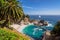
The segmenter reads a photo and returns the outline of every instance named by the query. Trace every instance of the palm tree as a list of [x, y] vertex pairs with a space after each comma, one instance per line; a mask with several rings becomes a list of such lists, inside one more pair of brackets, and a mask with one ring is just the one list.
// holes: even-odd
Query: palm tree
[[8, 25], [12, 23], [15, 23], [19, 20], [24, 16], [24, 13], [20, 4], [20, 7], [19, 4], [18, 6], [19, 2], [15, 0], [2, 0], [4, 1], [0, 1], [1, 5], [0, 3], [1, 6], [0, 7], [1, 12], [0, 10], [0, 15], [1, 13], [0, 17], [1, 15], [0, 20], [5, 20], [4, 24], [6, 24], [4, 26], [8, 24]]

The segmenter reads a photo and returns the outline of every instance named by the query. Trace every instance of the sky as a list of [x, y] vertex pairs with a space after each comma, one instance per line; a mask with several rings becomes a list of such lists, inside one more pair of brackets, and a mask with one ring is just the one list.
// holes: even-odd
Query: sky
[[60, 0], [19, 0], [19, 2], [21, 2], [22, 7], [25, 14], [32, 15], [60, 15]]

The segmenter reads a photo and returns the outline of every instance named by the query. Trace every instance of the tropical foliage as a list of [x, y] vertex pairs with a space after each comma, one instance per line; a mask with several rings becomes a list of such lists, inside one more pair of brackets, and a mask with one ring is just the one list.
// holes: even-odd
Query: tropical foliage
[[[20, 3], [20, 6], [19, 3], [17, 0], [0, 0], [0, 26], [3, 27], [5, 26], [9, 26], [9, 24], [14, 23], [15, 23], [22, 18], [24, 14]], [[2, 22], [2, 23], [1, 24], [1, 22]]]
[[[30, 38], [20, 33], [13, 29], [14, 30], [7, 29], [10, 28], [9, 25], [13, 23], [16, 23], [24, 17], [24, 13], [22, 9], [21, 4], [19, 6], [19, 2], [16, 0], [0, 0], [0, 28], [1, 26], [0, 31], [0, 40], [30, 40]], [[6, 29], [4, 29], [5, 27]], [[6, 28], [6, 27], [7, 27], [8, 28]]]

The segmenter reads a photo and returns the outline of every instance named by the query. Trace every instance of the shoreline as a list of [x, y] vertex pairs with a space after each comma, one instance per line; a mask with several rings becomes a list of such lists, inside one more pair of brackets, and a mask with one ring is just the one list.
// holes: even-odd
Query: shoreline
[[26, 25], [22, 24], [24, 25], [13, 24], [14, 25], [9, 25], [12, 27], [17, 30], [17, 31], [22, 32], [23, 29], [29, 25]]
[[16, 31], [17, 30], [18, 33], [21, 33], [25, 36], [30, 38], [30, 40], [35, 40], [33, 38], [27, 35], [22, 32], [23, 29], [29, 25], [22, 25], [14, 24], [9, 26], [13, 27]]
[[[27, 27], [29, 25], [34, 25], [30, 23], [26, 25], [24, 24], [18, 25], [20, 24], [15, 24], [9, 25], [12, 27], [20, 33], [21, 33], [26, 36], [30, 38], [32, 40], [33, 40], [35, 39], [23, 33], [23, 29]], [[49, 34], [48, 32], [47, 34]]]

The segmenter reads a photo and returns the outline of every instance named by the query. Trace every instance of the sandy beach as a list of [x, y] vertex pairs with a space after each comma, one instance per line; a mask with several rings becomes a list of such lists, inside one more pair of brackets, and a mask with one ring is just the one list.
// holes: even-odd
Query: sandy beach
[[18, 31], [23, 33], [22, 30], [26, 27], [28, 26], [23, 24], [22, 25], [14, 24], [13, 25], [9, 25]]

